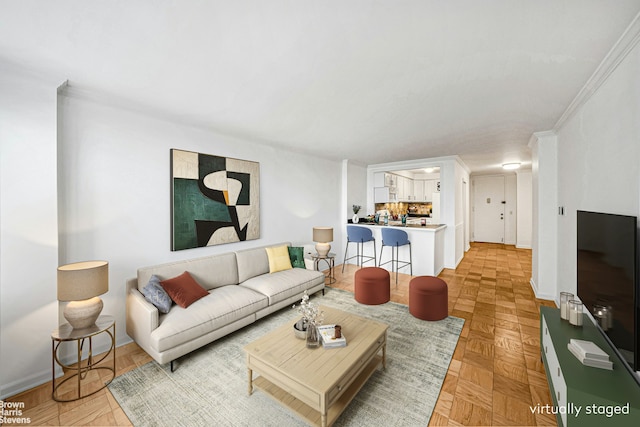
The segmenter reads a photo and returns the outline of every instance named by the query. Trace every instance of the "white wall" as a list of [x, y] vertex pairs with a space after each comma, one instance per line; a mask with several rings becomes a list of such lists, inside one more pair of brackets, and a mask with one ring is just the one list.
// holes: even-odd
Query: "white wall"
[[565, 207], [565, 215], [558, 217], [558, 291], [576, 292], [576, 210], [587, 210], [627, 215], [640, 216], [640, 79], [640, 48], [637, 44], [599, 88], [558, 131], [558, 204]]
[[469, 236], [468, 231], [470, 203], [469, 196], [469, 171], [461, 163], [457, 162], [455, 164], [455, 253], [455, 267], [461, 262], [465, 253], [469, 246]]
[[57, 281], [58, 252], [56, 184], [56, 106], [57, 88], [61, 81], [39, 78], [0, 61], [0, 323], [0, 399], [51, 380], [51, 334], [58, 320]]
[[532, 247], [532, 273], [531, 284], [537, 298], [553, 300], [557, 298], [557, 272], [558, 240], [557, 232], [558, 182], [557, 176], [558, 172], [558, 141], [555, 132], [540, 132], [534, 134], [530, 142], [532, 153], [532, 177], [533, 181], [532, 204], [533, 208], [532, 225], [533, 238]]
[[[342, 247], [340, 212], [341, 166], [339, 162], [287, 152], [245, 140], [240, 140], [106, 105], [71, 89], [59, 99], [59, 153], [56, 159], [57, 86], [15, 77], [10, 79], [3, 71], [0, 83], [2, 184], [1, 321], [1, 348], [0, 381], [2, 398], [51, 380], [50, 334], [59, 321], [56, 293], [56, 269], [59, 264], [90, 259], [104, 259], [110, 262], [110, 290], [102, 298], [105, 304], [103, 313], [116, 316], [118, 345], [130, 341], [125, 332], [125, 279], [135, 276], [137, 268], [177, 259], [196, 257], [277, 242], [312, 243], [312, 226], [325, 225], [334, 227], [334, 249], [340, 255]], [[261, 162], [261, 239], [176, 252], [170, 252], [170, 147]], [[100, 344], [93, 351], [101, 351]]]
[[505, 174], [505, 199], [504, 214], [505, 228], [504, 243], [510, 245], [515, 245], [517, 240], [517, 178], [515, 174]]
[[516, 224], [516, 246], [519, 248], [531, 249], [532, 243], [532, 213], [533, 208], [532, 203], [532, 174], [531, 170], [521, 170], [516, 173], [517, 181], [517, 194], [516, 211], [517, 215]]
[[[110, 261], [110, 291], [102, 297], [106, 306], [102, 312], [116, 315], [118, 344], [130, 340], [125, 334], [125, 280], [135, 276], [137, 268], [178, 259], [197, 257], [278, 242], [312, 243], [312, 226], [334, 226], [334, 250], [339, 249], [342, 241], [340, 222], [340, 162], [314, 158], [216, 134], [210, 131], [186, 126], [112, 107], [77, 96], [71, 90], [61, 101], [62, 118], [60, 164], [60, 242], [61, 262], [71, 262], [88, 259], [104, 259]], [[223, 245], [172, 252], [170, 246], [170, 152], [173, 148], [260, 162], [260, 239]]]
[[347, 190], [345, 202], [345, 207], [344, 211], [347, 219], [352, 218], [353, 214], [352, 205], [358, 205], [362, 207], [357, 216], [361, 218], [369, 214], [375, 213], [372, 209], [367, 206], [367, 167], [348, 160], [343, 160], [346, 167], [346, 180]]

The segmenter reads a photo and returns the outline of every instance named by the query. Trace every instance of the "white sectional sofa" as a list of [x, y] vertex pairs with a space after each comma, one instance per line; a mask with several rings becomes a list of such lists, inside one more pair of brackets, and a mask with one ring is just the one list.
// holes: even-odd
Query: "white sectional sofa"
[[[271, 313], [300, 301], [305, 290], [310, 294], [324, 289], [326, 276], [321, 272], [300, 268], [294, 268], [269, 274], [269, 261], [265, 247], [249, 249], [142, 268], [137, 271], [137, 277], [127, 281], [126, 315], [126, 330], [128, 335], [155, 360], [162, 364], [170, 362], [173, 371], [173, 360], [245, 326]], [[164, 280], [180, 275], [186, 271], [210, 294], [189, 305], [186, 309], [174, 304], [167, 314], [161, 314], [154, 305], [147, 301], [141, 292], [153, 274]], [[268, 247], [287, 245], [291, 243], [282, 243]]]

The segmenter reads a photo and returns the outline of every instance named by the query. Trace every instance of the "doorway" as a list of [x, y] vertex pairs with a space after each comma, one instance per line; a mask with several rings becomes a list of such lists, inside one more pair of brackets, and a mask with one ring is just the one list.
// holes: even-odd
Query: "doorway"
[[505, 209], [505, 181], [504, 176], [483, 176], [474, 178], [474, 241], [479, 242], [500, 243], [504, 243], [505, 229], [504, 213]]

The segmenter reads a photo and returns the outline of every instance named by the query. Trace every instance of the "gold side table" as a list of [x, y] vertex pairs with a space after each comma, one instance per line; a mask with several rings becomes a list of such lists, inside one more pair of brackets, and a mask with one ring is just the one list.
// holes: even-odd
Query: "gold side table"
[[329, 280], [329, 284], [334, 284], [336, 281], [334, 274], [335, 260], [336, 253], [328, 253], [327, 256], [321, 256], [316, 253], [311, 255], [311, 257], [314, 262], [314, 269], [319, 271], [319, 263], [322, 259], [328, 266], [329, 270], [327, 277]]
[[[116, 353], [115, 340], [115, 317], [106, 315], [99, 317], [93, 326], [81, 329], [73, 329], [67, 322], [51, 333], [52, 345], [52, 399], [59, 402], [74, 401], [91, 395], [103, 389], [112, 381], [115, 376]], [[111, 372], [110, 378], [99, 388], [89, 392], [82, 390], [82, 382], [91, 370], [105, 370]], [[66, 365], [58, 358], [58, 351], [60, 344], [69, 341], [76, 341], [77, 347], [77, 364]], [[95, 360], [92, 347], [92, 338], [103, 333], [108, 334], [111, 339], [111, 345], [109, 349], [99, 360]], [[77, 397], [63, 398], [59, 396], [59, 389], [65, 382], [77, 378]], [[55, 371], [56, 362], [60, 367], [76, 372], [56, 384]], [[112, 366], [96, 366], [107, 358], [112, 353]], [[88, 341], [88, 357], [82, 361], [83, 348]]]

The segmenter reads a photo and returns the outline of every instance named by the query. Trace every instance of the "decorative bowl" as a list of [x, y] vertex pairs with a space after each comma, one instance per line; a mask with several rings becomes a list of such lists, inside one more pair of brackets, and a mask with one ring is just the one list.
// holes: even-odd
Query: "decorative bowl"
[[306, 339], [307, 332], [306, 329], [306, 324], [305, 326], [301, 319], [293, 325], [294, 333], [295, 337], [301, 339]]

